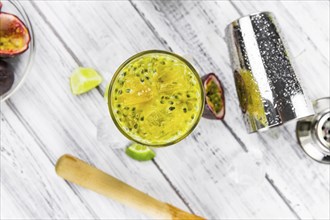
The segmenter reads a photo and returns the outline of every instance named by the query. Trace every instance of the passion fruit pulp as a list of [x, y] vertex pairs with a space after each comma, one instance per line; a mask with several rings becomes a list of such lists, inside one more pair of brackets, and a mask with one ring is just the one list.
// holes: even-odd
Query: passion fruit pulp
[[30, 34], [28, 29], [22, 21], [15, 15], [0, 11], [0, 57], [13, 57], [24, 52], [28, 49], [30, 41]]
[[221, 82], [218, 78], [213, 72], [202, 77], [202, 80], [206, 95], [204, 112], [203, 113], [203, 117], [210, 119], [216, 119], [220, 120], [224, 118], [225, 112], [225, 104], [224, 93]]

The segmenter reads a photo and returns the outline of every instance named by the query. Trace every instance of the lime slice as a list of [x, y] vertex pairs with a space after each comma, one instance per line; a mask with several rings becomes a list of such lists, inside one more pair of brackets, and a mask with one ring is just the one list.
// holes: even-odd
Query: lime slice
[[156, 155], [154, 151], [149, 148], [149, 147], [135, 143], [133, 143], [133, 144], [126, 148], [126, 154], [133, 159], [140, 161], [147, 161], [153, 159], [155, 156]]
[[78, 67], [78, 68], [74, 70], [70, 78], [70, 82], [71, 88], [73, 94], [78, 95], [86, 92], [94, 88], [99, 85], [102, 81], [102, 77], [100, 76], [98, 72], [91, 68], [86, 68]]

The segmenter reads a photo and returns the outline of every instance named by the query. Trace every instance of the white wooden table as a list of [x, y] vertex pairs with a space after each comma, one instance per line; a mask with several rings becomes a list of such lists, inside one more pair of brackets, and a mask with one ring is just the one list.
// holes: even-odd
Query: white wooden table
[[[265, 10], [274, 12], [285, 35], [302, 81], [311, 100], [329, 95], [329, 1], [266, 1], [262, 2], [234, 1], [93, 1], [21, 1], [30, 17], [35, 31], [37, 48], [33, 68], [23, 87], [7, 101], [1, 104], [1, 219], [138, 219], [147, 217], [100, 195], [64, 181], [55, 174], [54, 165], [62, 154], [69, 153], [83, 159], [135, 187], [163, 201], [210, 219], [330, 219], [329, 176], [329, 166], [316, 163], [302, 152], [295, 137], [295, 121], [265, 133], [247, 134], [244, 127], [238, 103], [224, 35], [225, 26], [242, 15]], [[126, 156], [123, 149], [128, 143], [111, 123], [103, 96], [106, 84], [118, 66], [131, 55], [147, 49], [162, 49], [188, 56], [202, 75], [213, 71], [220, 77], [225, 87], [227, 113], [224, 122], [203, 119], [193, 133], [183, 141], [168, 148], [156, 149], [157, 155], [154, 161], [142, 163], [133, 160]], [[68, 79], [73, 69], [79, 66], [88, 66], [99, 70], [105, 79], [101, 86], [84, 95], [76, 96], [71, 94]]]

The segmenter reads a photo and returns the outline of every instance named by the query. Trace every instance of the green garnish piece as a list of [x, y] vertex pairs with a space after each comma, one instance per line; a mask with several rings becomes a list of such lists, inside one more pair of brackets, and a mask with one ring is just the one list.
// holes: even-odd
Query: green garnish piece
[[74, 95], [78, 95], [89, 91], [97, 86], [101, 83], [103, 79], [102, 78], [99, 74], [98, 72], [91, 68], [89, 68], [77, 67], [73, 72], [70, 78], [70, 82], [71, 90]]
[[127, 147], [125, 153], [130, 157], [133, 159], [140, 161], [147, 161], [153, 159], [156, 155], [156, 153], [150, 148], [144, 145], [136, 144], [138, 143], [134, 143]]

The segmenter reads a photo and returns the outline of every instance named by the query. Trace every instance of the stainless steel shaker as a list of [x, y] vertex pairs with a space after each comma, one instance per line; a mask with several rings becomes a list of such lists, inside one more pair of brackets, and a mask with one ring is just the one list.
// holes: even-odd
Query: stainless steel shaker
[[303, 89], [295, 72], [287, 49], [275, 18], [273, 14], [269, 12], [261, 12], [242, 17], [228, 25], [226, 32], [233, 70], [237, 93], [239, 100], [245, 123], [249, 132], [261, 131], [281, 124], [290, 120], [305, 117], [313, 114], [312, 104], [305, 95]]

